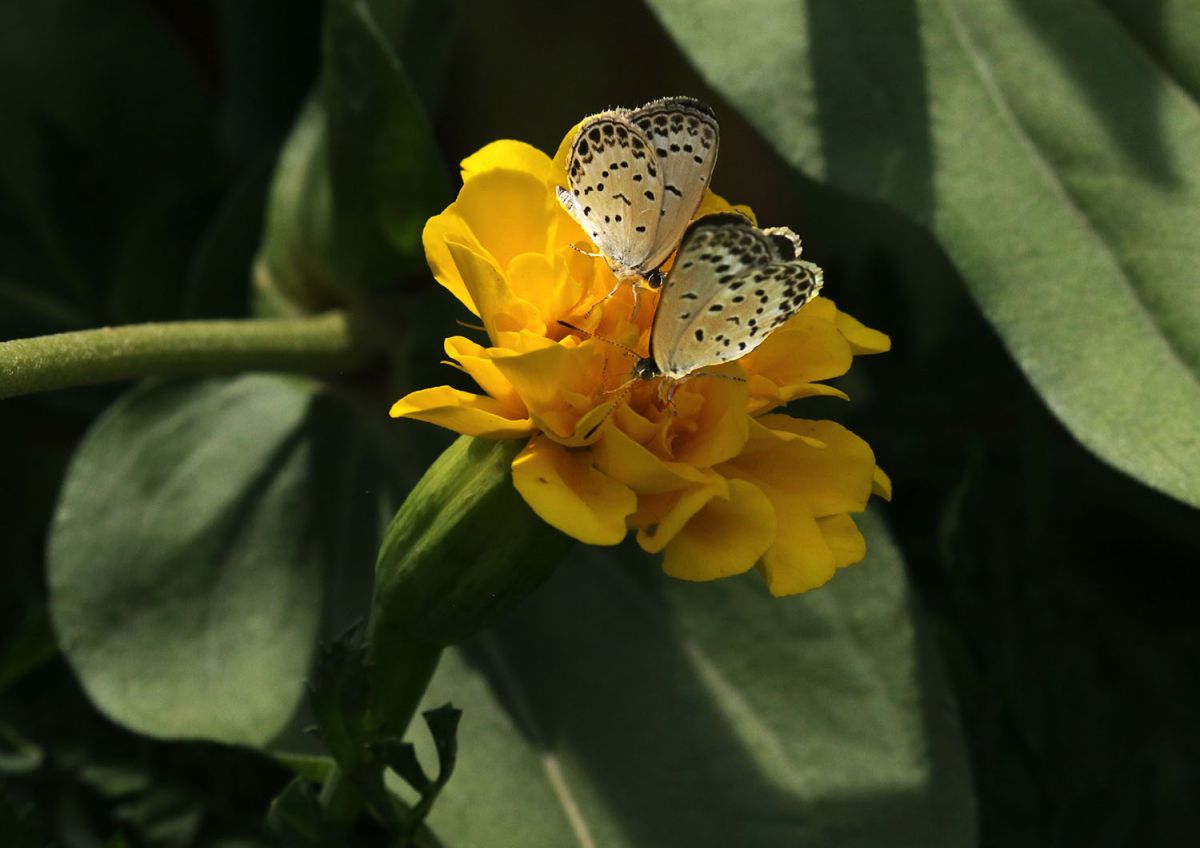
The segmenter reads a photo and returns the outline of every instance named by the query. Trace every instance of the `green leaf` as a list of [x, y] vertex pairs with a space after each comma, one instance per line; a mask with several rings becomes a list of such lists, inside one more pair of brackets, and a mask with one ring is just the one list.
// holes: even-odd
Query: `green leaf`
[[293, 0], [258, 0], [252, 3], [222, 2], [217, 7], [220, 24], [222, 94], [219, 133], [223, 149], [235, 161], [248, 162], [257, 158], [264, 149], [276, 148], [292, 123], [318, 72], [319, 54], [313, 47], [319, 43], [321, 4], [313, 1], [298, 3]]
[[219, 163], [209, 126], [212, 99], [186, 50], [156, 12], [132, 0], [116, 0], [101, 7], [83, 0], [12, 0], [0, 5], [0, 126], [0, 207], [12, 217], [0, 271], [37, 284], [38, 290], [90, 315], [105, 300], [113, 310], [108, 319], [142, 320], [172, 316], [188, 238], [187, 223], [205, 203], [204, 195], [219, 179]]
[[170, 786], [154, 786], [145, 793], [122, 803], [113, 808], [115, 820], [128, 826], [141, 836], [145, 844], [166, 846], [194, 844], [203, 821], [205, 809], [203, 800], [178, 787]]
[[339, 285], [353, 291], [381, 291], [392, 287], [399, 278], [425, 268], [421, 234], [425, 221], [445, 204], [450, 194], [447, 175], [418, 95], [375, 18], [370, 5], [363, 0], [331, 0], [327, 3], [324, 31], [324, 75], [323, 102], [327, 116], [329, 163], [332, 190], [334, 259]]
[[326, 844], [328, 828], [323, 817], [323, 812], [316, 795], [309, 784], [301, 778], [296, 778], [273, 800], [269, 809], [266, 823], [268, 831], [286, 845], [315, 846]]
[[1108, 8], [1134, 36], [1190, 94], [1193, 99], [1200, 98], [1200, 6], [1191, 0], [1160, 0], [1152, 5], [1138, 0], [1101, 0], [1102, 5]]
[[0, 277], [0, 340], [82, 328], [88, 324], [88, 316], [75, 308], [65, 299], [51, 292], [44, 291], [29, 283]]
[[24, 737], [15, 729], [5, 724], [0, 723], [0, 775], [21, 775], [31, 773], [41, 767], [45, 759], [45, 754], [41, 747]]
[[436, 780], [427, 776], [417, 756], [415, 744], [394, 738], [383, 739], [371, 746], [379, 762], [405, 781], [420, 796], [419, 801], [407, 811], [405, 833], [409, 838], [422, 827], [437, 798], [453, 774], [458, 754], [457, 731], [463, 712], [448, 703], [438, 708], [424, 711], [423, 715], [437, 754], [438, 770]]
[[251, 270], [256, 251], [261, 240], [263, 213], [270, 180], [270, 161], [265, 157], [259, 157], [246, 167], [237, 181], [233, 184], [191, 255], [184, 280], [182, 312], [186, 318], [216, 318], [241, 317], [247, 314], [251, 299]]
[[870, 549], [868, 561], [840, 573], [827, 588], [793, 599], [771, 599], [755, 575], [701, 585], [662, 578], [653, 559], [587, 549], [503, 625], [462, 654], [448, 654], [426, 700], [427, 705], [451, 698], [463, 707], [458, 768], [429, 820], [449, 844], [485, 844], [497, 832], [519, 845], [689, 846], [885, 845], [972, 846], [977, 838], [970, 779], [949, 690], [913, 607], [898, 552], [877, 518], [862, 518]]
[[25, 618], [16, 625], [14, 634], [0, 648], [0, 694], [27, 674], [57, 656], [58, 648], [45, 606], [38, 606], [26, 610]]
[[6, 794], [0, 791], [0, 833], [6, 834], [6, 844], [12, 848], [42, 848], [51, 842], [34, 828], [37, 817], [37, 811], [27, 806], [19, 810]]
[[1200, 286], [1195, 281], [1200, 245], [1200, 106], [1098, 4], [1065, 0], [922, 0], [904, 3], [876, 0], [825, 3], [650, 0], [650, 5], [702, 74], [794, 167], [850, 192], [887, 203], [931, 229], [963, 275], [975, 298], [1045, 402], [1083, 444], [1113, 466], [1186, 503], [1200, 506]]
[[300, 311], [318, 311], [341, 301], [334, 284], [332, 261], [332, 212], [324, 113], [318, 98], [310, 97], [301, 111], [279, 158], [269, 191], [263, 237], [254, 265], [253, 276], [256, 311], [262, 314], [290, 314]]
[[322, 616], [323, 575], [367, 570], [392, 496], [382, 481], [388, 457], [342, 409], [301, 381], [253, 375], [227, 380], [139, 387], [114, 405], [89, 431], [68, 472], [49, 542], [50, 607], [61, 648], [92, 701], [111, 719], [146, 735], [264, 745], [284, 727], [299, 701]]
[[311, 707], [317, 730], [326, 749], [345, 770], [355, 769], [368, 761], [370, 752], [367, 746], [366, 714], [368, 699], [368, 677], [366, 665], [366, 647], [359, 626], [321, 648], [313, 673], [310, 688]]

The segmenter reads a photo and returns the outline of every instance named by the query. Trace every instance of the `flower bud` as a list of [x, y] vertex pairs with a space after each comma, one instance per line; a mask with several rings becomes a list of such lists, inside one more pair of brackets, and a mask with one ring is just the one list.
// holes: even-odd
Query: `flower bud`
[[573, 542], [570, 538], [549, 526], [530, 509], [512, 484], [511, 462], [525, 443], [521, 440], [493, 440], [463, 436], [453, 443], [426, 472], [387, 528], [377, 562], [372, 629], [385, 628], [424, 643], [450, 645], [478, 633], [542, 584]]

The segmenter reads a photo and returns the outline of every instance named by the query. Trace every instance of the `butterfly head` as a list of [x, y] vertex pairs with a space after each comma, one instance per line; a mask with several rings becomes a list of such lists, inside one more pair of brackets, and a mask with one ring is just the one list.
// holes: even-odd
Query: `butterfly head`
[[652, 357], [642, 357], [635, 365], [633, 371], [633, 375], [636, 379], [646, 381], [651, 381], [663, 375], [659, 367]]

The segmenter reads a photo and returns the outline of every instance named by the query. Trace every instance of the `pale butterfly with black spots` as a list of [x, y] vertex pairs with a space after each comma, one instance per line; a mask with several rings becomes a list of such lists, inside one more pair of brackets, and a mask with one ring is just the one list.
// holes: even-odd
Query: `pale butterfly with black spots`
[[[723, 213], [704, 216], [688, 226], [664, 284], [651, 327], [648, 356], [639, 358], [633, 369], [633, 380], [613, 391], [626, 391], [634, 382], [663, 378], [659, 395], [669, 403], [679, 382], [695, 376], [717, 376], [738, 381], [743, 378], [703, 371], [749, 354], [821, 291], [824, 272], [816, 265], [801, 258], [801, 239], [787, 227], [761, 229], [738, 213]], [[587, 332], [560, 321], [571, 330]], [[587, 435], [600, 428], [601, 420]]]
[[558, 201], [590, 237], [613, 272], [618, 282], [646, 280], [653, 287], [662, 282], [660, 267], [670, 258], [701, 202], [715, 166], [719, 144], [719, 127], [711, 109], [693, 98], [677, 97], [656, 100], [635, 110], [617, 109], [593, 115], [581, 124], [573, 139], [567, 163], [568, 188], [557, 187]]
[[821, 268], [801, 258], [801, 239], [787, 227], [760, 229], [738, 213], [722, 213], [701, 217], [687, 229], [663, 287], [651, 328], [649, 355], [639, 360], [633, 373], [638, 379], [651, 380], [661, 376], [674, 382], [696, 374], [699, 370], [737, 359], [758, 347], [775, 330], [820, 292], [824, 281]]

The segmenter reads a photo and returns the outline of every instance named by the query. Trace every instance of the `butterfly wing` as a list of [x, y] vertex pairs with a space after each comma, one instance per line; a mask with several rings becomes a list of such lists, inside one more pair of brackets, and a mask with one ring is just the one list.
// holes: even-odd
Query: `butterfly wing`
[[630, 121], [626, 112], [612, 111], [592, 116], [581, 125], [573, 142], [567, 165], [569, 188], [558, 187], [558, 200], [585, 231], [604, 256], [618, 279], [640, 275], [654, 245], [661, 217], [663, 198], [662, 174], [651, 145], [640, 129]]
[[737, 359], [756, 348], [772, 332], [818, 293], [824, 281], [820, 267], [800, 259], [800, 240], [788, 228], [759, 229], [740, 215], [720, 214], [702, 217], [688, 228], [662, 292], [651, 332], [651, 354], [663, 375], [680, 378], [699, 369]]
[[629, 120], [640, 129], [651, 145], [661, 169], [664, 195], [656, 234], [641, 271], [645, 273], [662, 265], [675, 249], [699, 206], [708, 187], [717, 158], [719, 143], [719, 128], [713, 110], [693, 98], [676, 97], [656, 100], [630, 113]]

